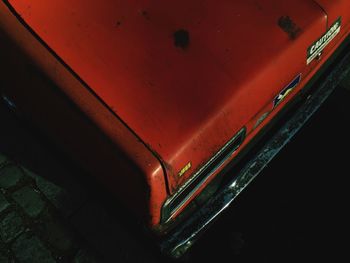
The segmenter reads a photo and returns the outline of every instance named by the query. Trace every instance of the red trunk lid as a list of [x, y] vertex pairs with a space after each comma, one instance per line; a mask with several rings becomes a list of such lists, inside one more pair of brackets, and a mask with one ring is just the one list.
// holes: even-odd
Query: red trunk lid
[[349, 25], [350, 19], [350, 1], [348, 0], [315, 0], [320, 6], [327, 14], [328, 18], [328, 26], [329, 26], [336, 20], [340, 17], [342, 18], [342, 26], [345, 27]]
[[[312, 0], [282, 1], [278, 0], [240, 1], [225, 0], [221, 1], [157, 1], [145, 0], [133, 1], [115, 0], [93, 1], [73, 0], [69, 1], [25, 0], [10, 0], [9, 2], [24, 20], [40, 37], [96, 94], [103, 101], [162, 159], [167, 170], [170, 192], [174, 191], [209, 159], [263, 108], [272, 103], [277, 94], [292, 80], [301, 73], [306, 76], [313, 66], [306, 63], [307, 51], [311, 44], [326, 32], [327, 18], [321, 7]], [[325, 9], [329, 9], [334, 19], [339, 16], [328, 2], [337, 2], [345, 8], [349, 7], [348, 1], [320, 1]], [[191, 162], [191, 170], [179, 177], [179, 172]]]

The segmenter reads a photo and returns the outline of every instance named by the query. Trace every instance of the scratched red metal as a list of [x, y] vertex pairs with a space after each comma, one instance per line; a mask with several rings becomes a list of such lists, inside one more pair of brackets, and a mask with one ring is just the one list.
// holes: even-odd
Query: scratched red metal
[[[154, 160], [153, 169], [145, 169], [142, 161], [135, 161], [147, 173], [158, 171], [156, 181], [152, 175], [145, 176], [155, 196], [150, 205], [151, 225], [158, 225], [160, 217], [160, 207], [168, 195], [164, 189], [166, 181], [171, 195], [186, 181], [230, 139], [243, 127], [247, 126], [248, 140], [261, 129], [263, 125], [254, 130], [254, 126], [261, 115], [271, 110], [273, 100], [285, 86], [301, 72], [303, 80], [310, 78], [322, 62], [316, 60], [307, 66], [307, 49], [327, 31], [327, 27], [342, 16], [342, 31], [324, 51], [331, 52], [348, 29], [350, 1], [307, 0], [283, 1], [276, 0], [242, 1], [156, 1], [147, 0], [131, 1], [114, 0], [92, 1], [73, 0], [69, 1], [19, 0], [9, 0], [10, 4], [25, 22], [87, 85], [122, 121], [114, 120], [119, 129], [124, 123], [131, 130], [130, 141], [125, 142], [116, 135], [115, 143], [130, 155], [135, 154], [133, 140], [140, 139], [155, 156], [165, 169], [163, 178], [163, 171]], [[27, 51], [51, 75], [53, 68], [48, 66], [54, 58], [40, 57], [40, 52], [33, 49], [39, 45], [31, 38]], [[7, 16], [7, 28], [19, 27], [1, 2], [1, 17]], [[278, 23], [283, 17], [292, 24], [297, 33], [294, 37]], [[178, 31], [187, 32], [188, 38], [183, 48], [175, 37]], [[191, 161], [191, 169], [179, 177], [179, 173]], [[271, 115], [269, 119], [293, 96], [289, 96]], [[17, 40], [30, 39], [23, 33], [18, 33]], [[305, 84], [304, 80], [291, 94], [296, 94]], [[77, 94], [74, 86], [64, 92]], [[93, 109], [87, 107], [91, 118]], [[142, 148], [141, 158], [147, 154]], [[80, 96], [92, 96], [86, 92]]]

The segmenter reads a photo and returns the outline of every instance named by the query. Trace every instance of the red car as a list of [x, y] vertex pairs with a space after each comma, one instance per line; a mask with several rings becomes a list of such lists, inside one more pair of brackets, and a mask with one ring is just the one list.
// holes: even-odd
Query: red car
[[175, 257], [181, 256], [207, 227], [264, 168], [313, 114], [329, 95], [346, 72], [349, 64], [350, 0], [304, 0], [284, 1], [274, 0], [242, 1], [123, 1], [119, 0], [85, 1], [1, 0], [0, 4], [1, 58], [2, 69], [1, 94], [7, 105], [35, 123], [77, 162], [88, 171], [126, 206], [145, 222], [160, 239], [163, 251]]

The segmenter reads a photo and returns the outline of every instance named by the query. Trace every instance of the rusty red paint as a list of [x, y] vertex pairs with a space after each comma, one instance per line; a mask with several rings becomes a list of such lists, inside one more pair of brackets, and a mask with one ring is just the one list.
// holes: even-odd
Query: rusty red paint
[[[133, 1], [111, 0], [90, 2], [74, 0], [67, 3], [63, 1], [12, 0], [6, 1], [28, 26], [42, 39], [43, 43], [38, 42], [31, 32], [22, 26], [2, 0], [0, 4], [0, 25], [24, 51], [63, 91], [113, 143], [124, 154], [129, 157], [146, 179], [150, 194], [149, 205], [152, 226], [159, 224], [161, 206], [169, 195], [174, 193], [213, 155], [243, 127], [247, 127], [247, 144], [264, 125], [254, 128], [260, 115], [271, 110], [271, 104], [276, 95], [298, 74], [302, 74], [303, 81], [290, 97], [299, 91], [325, 60], [318, 60], [306, 65], [306, 51], [312, 43], [325, 33], [327, 26], [342, 15], [342, 31], [324, 51], [324, 59], [329, 55], [349, 31], [349, 1], [304, 0], [286, 1], [271, 0], [241, 1]], [[190, 161], [193, 168], [179, 179], [178, 172]], [[287, 98], [263, 123], [268, 122], [289, 98]], [[179, 31], [181, 41], [176, 41]], [[57, 57], [48, 50], [53, 50]]]
[[283, 16], [279, 18], [278, 23], [278, 24], [281, 28], [284, 31], [288, 34], [290, 38], [294, 40], [301, 32], [301, 27], [300, 29], [296, 23], [288, 16]]

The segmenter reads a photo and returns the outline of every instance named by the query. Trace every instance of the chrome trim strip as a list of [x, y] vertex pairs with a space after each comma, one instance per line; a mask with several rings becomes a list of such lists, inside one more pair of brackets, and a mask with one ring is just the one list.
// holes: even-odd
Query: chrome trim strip
[[160, 245], [162, 252], [167, 255], [174, 258], [179, 258], [186, 253], [199, 237], [208, 227], [236, 198], [249, 184], [252, 180], [256, 178], [261, 172], [296, 134], [314, 114], [332, 93], [344, 77], [350, 73], [350, 51], [341, 60], [341, 61], [332, 68], [327, 78], [318, 88], [298, 109], [285, 125], [280, 128], [273, 136], [262, 148], [246, 165], [235, 177], [231, 182], [206, 204], [199, 210], [192, 214], [188, 220], [166, 238]]
[[[163, 206], [162, 213], [162, 223], [166, 223], [173, 218], [172, 217], [193, 195], [218, 169], [239, 149], [245, 138], [246, 132], [246, 128], [244, 127], [217, 152], [214, 156], [193, 175], [174, 195], [167, 199]], [[217, 161], [221, 154], [227, 150], [237, 138], [241, 138], [241, 142], [239, 146], [231, 151], [214, 167], [210, 171], [190, 192], [175, 208], [166, 215], [164, 215], [164, 212], [171, 203], [175, 201], [177, 197], [181, 195], [184, 191], [188, 189], [197, 178], [211, 165], [216, 161]]]

